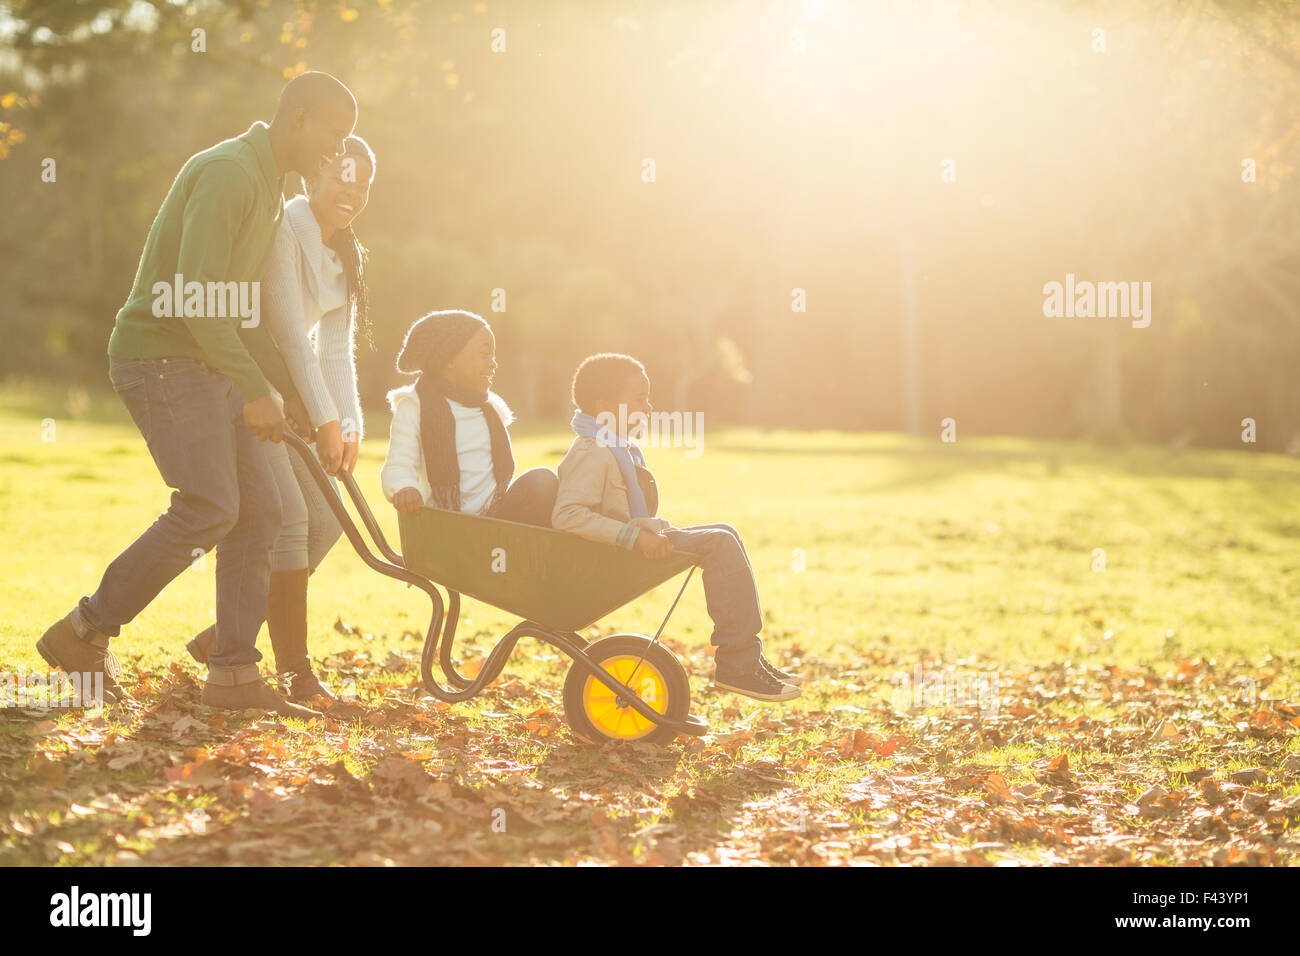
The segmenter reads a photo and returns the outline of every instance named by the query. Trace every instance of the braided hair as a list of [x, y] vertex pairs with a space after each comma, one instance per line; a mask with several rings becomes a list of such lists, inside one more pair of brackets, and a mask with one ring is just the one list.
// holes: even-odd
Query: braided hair
[[[373, 324], [368, 313], [368, 299], [365, 275], [368, 251], [358, 240], [351, 225], [336, 231], [325, 244], [339, 255], [346, 276], [348, 311], [368, 344], [374, 349]], [[373, 182], [376, 166], [375, 154], [363, 138], [350, 134], [344, 141], [344, 155], [351, 155], [363, 158], [370, 163], [370, 181]]]

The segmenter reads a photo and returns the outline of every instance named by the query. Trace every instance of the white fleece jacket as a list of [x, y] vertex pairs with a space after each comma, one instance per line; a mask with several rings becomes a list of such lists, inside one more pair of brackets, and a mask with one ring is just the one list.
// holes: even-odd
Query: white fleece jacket
[[[390, 502], [399, 490], [410, 487], [419, 489], [426, 505], [431, 505], [431, 492], [420, 441], [420, 401], [413, 384], [389, 391], [388, 398], [393, 414], [388, 451], [381, 473], [382, 491]], [[496, 488], [490, 453], [490, 436], [484, 411], [447, 400], [456, 420], [456, 438], [461, 481], [461, 511], [480, 515], [491, 501]], [[506, 403], [495, 392], [489, 392], [488, 403], [507, 428], [514, 422], [514, 415]]]

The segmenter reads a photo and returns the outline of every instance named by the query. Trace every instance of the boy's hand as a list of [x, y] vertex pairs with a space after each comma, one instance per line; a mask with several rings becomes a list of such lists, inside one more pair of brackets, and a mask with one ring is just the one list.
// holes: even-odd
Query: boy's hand
[[656, 559], [666, 557], [674, 551], [672, 544], [663, 534], [642, 528], [637, 535], [635, 542], [636, 549], [647, 558]]
[[398, 490], [393, 499], [393, 503], [400, 514], [411, 514], [420, 510], [424, 503], [422, 493], [416, 488], [409, 487]]
[[339, 422], [336, 420], [324, 423], [317, 428], [316, 441], [316, 449], [318, 458], [325, 471], [331, 475], [337, 474], [343, 455], [343, 445]]
[[353, 471], [359, 454], [359, 442], [355, 440], [350, 440], [343, 443], [342, 469], [350, 473]]

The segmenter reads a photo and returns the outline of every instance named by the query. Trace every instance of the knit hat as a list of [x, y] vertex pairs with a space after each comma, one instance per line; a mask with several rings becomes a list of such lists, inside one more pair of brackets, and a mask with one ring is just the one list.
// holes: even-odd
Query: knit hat
[[460, 310], [448, 310], [430, 313], [415, 322], [409, 329], [396, 363], [397, 371], [409, 374], [426, 372], [438, 375], [460, 352], [479, 329], [491, 329], [484, 319], [473, 313]]

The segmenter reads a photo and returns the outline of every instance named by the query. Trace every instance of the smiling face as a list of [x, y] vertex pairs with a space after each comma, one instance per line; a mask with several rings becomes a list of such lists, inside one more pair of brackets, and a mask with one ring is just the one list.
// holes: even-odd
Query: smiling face
[[637, 371], [627, 377], [620, 393], [615, 399], [615, 411], [618, 405], [626, 406], [628, 417], [638, 412], [646, 416], [653, 408], [649, 399], [650, 385], [647, 374]]
[[355, 107], [351, 103], [338, 105], [322, 105], [311, 111], [299, 107], [290, 127], [295, 143], [292, 168], [306, 179], [312, 179], [320, 175], [344, 152], [344, 141], [352, 132], [357, 119]]
[[620, 392], [614, 399], [612, 411], [617, 422], [621, 405], [626, 409], [623, 420], [627, 422], [627, 434], [623, 434], [618, 437], [637, 439], [645, 433], [648, 422], [648, 417], [653, 408], [649, 400], [650, 384], [647, 375], [639, 370], [627, 377]]
[[309, 189], [310, 205], [318, 222], [332, 231], [345, 229], [367, 206], [371, 178], [373, 171], [367, 156], [352, 153], [337, 157], [312, 181]]
[[495, 339], [490, 329], [485, 327], [476, 331], [459, 353], [443, 370], [443, 376], [451, 383], [476, 394], [486, 394], [492, 383], [498, 366], [495, 360]]

